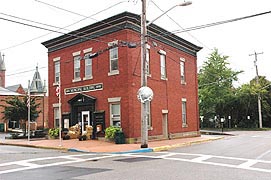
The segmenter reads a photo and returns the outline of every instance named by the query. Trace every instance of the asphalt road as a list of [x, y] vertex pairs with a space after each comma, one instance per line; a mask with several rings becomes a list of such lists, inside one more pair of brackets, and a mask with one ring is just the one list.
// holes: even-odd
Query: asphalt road
[[226, 136], [224, 139], [175, 149], [169, 151], [161, 152], [126, 154], [73, 153], [64, 152], [52, 150], [5, 146], [0, 146], [0, 178], [5, 180], [22, 179], [26, 180], [37, 179], [41, 180], [46, 179], [86, 179], [149, 179], [168, 179], [205, 180], [227, 180], [231, 179], [236, 180], [271, 180], [271, 132], [237, 132], [238, 136]]

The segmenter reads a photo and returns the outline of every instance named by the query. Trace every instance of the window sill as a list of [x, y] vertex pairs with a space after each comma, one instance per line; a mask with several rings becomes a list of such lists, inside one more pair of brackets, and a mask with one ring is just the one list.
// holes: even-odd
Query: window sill
[[146, 74], [148, 75], [146, 76], [151, 78], [153, 76], [150, 74]]
[[182, 85], [186, 85], [188, 83], [185, 82], [181, 82]]
[[77, 78], [79, 79], [73, 79], [72, 82], [77, 82], [81, 81], [81, 78]]
[[186, 124], [182, 124], [183, 129], [184, 128], [188, 128], [188, 125]]
[[167, 78], [161, 77], [161, 80], [163, 80], [167, 81], [169, 79]]
[[59, 82], [55, 82], [54, 81], [53, 86], [58, 86], [59, 84]]
[[83, 80], [89, 80], [93, 79], [93, 76], [89, 76], [91, 77], [84, 77]]
[[116, 71], [112, 71], [108, 73], [108, 76], [117, 75], [119, 74], [119, 70], [114, 70]]

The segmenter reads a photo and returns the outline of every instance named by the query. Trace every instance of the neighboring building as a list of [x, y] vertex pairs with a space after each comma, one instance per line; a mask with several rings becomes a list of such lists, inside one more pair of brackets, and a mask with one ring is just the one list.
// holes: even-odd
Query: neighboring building
[[5, 75], [6, 69], [4, 59], [4, 55], [2, 56], [0, 51], [0, 87], [5, 87]]
[[[46, 95], [46, 88], [45, 83], [44, 81], [44, 85], [41, 80], [40, 75], [38, 71], [38, 67], [36, 67], [36, 71], [33, 78], [30, 89], [32, 97], [33, 96], [37, 96], [41, 97], [37, 99], [36, 103], [40, 103], [39, 109], [37, 110], [41, 110], [41, 112], [36, 120], [35, 124], [31, 124], [34, 129], [40, 129], [47, 128], [48, 126], [48, 98]], [[18, 96], [22, 98], [26, 95], [28, 90], [23, 88], [21, 84], [5, 87], [5, 72], [6, 70], [4, 61], [0, 52], [0, 86], [0, 101], [1, 105], [6, 105], [5, 100], [13, 97], [14, 96]], [[6, 131], [9, 129], [20, 129], [22, 128], [21, 124], [17, 123], [16, 121], [6, 120], [3, 118], [4, 116], [3, 112], [5, 108], [1, 107], [0, 108], [0, 132], [2, 131]]]
[[48, 96], [46, 96], [47, 91], [46, 87], [46, 83], [42, 81], [40, 74], [38, 70], [38, 66], [36, 66], [36, 70], [33, 77], [30, 87], [30, 90], [31, 96], [35, 96], [40, 98], [37, 98], [37, 102], [35, 102], [40, 104], [38, 111], [39, 110], [41, 110], [41, 112], [39, 115], [39, 116], [36, 121], [37, 125], [36, 125], [37, 127], [35, 128], [41, 129], [48, 128]]
[[[141, 133], [141, 105], [137, 98], [137, 92], [141, 86], [140, 79], [141, 74], [140, 51], [140, 16], [129, 12], [124, 12], [104, 20], [42, 43], [48, 49], [49, 85], [49, 128], [59, 126], [60, 111], [62, 122], [65, 128], [77, 124], [92, 124], [95, 131], [103, 130], [111, 125], [121, 126], [128, 142], [140, 141]], [[148, 105], [148, 113], [149, 139], [160, 139], [193, 136], [199, 136], [198, 88], [197, 79], [197, 53], [201, 48], [151, 23], [148, 27], [147, 69], [148, 77], [148, 86], [154, 91], [154, 98]], [[56, 93], [60, 84], [61, 110]]]
[[14, 85], [6, 87], [6, 89], [10, 90], [11, 91], [16, 92], [20, 94], [26, 94], [25, 90], [22, 86], [21, 84], [16, 84], [18, 85]]

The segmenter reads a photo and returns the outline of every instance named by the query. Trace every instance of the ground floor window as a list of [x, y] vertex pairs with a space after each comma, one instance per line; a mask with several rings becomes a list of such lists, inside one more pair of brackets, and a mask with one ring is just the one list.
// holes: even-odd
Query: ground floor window
[[54, 108], [54, 127], [57, 128], [59, 127], [59, 107], [55, 107], [57, 108]]
[[111, 119], [110, 120], [110, 124], [114, 126], [121, 126], [121, 120], [120, 107], [120, 103], [111, 103], [110, 106], [110, 115]]
[[187, 108], [186, 99], [184, 98], [182, 98], [182, 125], [183, 127], [187, 127]]

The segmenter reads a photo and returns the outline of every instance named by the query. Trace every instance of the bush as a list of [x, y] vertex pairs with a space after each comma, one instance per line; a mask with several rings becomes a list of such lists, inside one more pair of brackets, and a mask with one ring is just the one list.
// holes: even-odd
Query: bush
[[48, 136], [49, 134], [49, 136], [54, 138], [59, 136], [59, 128], [53, 128], [49, 129]]
[[113, 126], [109, 126], [111, 127], [106, 128], [105, 133], [105, 138], [110, 140], [114, 140], [116, 132], [122, 132], [122, 129], [119, 127]]

